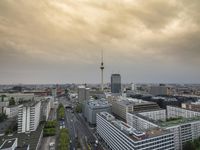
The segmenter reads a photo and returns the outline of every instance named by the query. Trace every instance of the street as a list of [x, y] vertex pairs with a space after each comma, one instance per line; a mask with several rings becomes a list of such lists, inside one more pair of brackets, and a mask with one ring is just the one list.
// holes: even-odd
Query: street
[[[53, 142], [54, 144], [56, 140], [56, 136], [51, 136], [53, 137], [43, 137], [41, 143], [39, 150], [49, 150], [49, 144]], [[56, 109], [51, 109], [48, 120], [50, 121], [51, 120], [56, 120], [56, 114], [57, 116]]]
[[[83, 117], [82, 118], [81, 114], [77, 114], [77, 113], [72, 111], [72, 109], [68, 108], [66, 108], [65, 111], [65, 127], [68, 128], [70, 136], [71, 143], [70, 146], [70, 150], [78, 149], [77, 148], [77, 143], [79, 139], [81, 145], [81, 149], [83, 150], [87, 150], [90, 146], [90, 149], [95, 150], [100, 150], [102, 149], [99, 144], [98, 146], [96, 145], [95, 147], [95, 141], [97, 140], [93, 133], [92, 132], [89, 128]], [[74, 106], [70, 100], [66, 98], [60, 98], [59, 101], [61, 103], [65, 106]]]

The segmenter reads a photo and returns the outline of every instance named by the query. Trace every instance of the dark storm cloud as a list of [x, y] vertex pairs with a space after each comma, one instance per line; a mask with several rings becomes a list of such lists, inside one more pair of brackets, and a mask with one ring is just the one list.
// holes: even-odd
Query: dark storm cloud
[[[76, 1], [72, 0], [45, 0], [41, 1], [37, 0], [33, 1], [29, 0], [0, 0], [0, 52], [1, 82], [19, 82], [60, 82], [64, 81], [69, 82], [98, 82], [99, 77], [98, 73], [99, 58], [101, 49], [104, 49], [106, 66], [106, 79], [109, 79], [110, 73], [118, 71], [125, 76], [124, 81], [141, 81], [156, 82], [160, 81], [177, 82], [194, 82], [199, 81], [200, 72], [196, 70], [200, 64], [200, 43], [199, 45], [200, 37], [200, 4], [199, 0], [194, 0], [190, 1], [184, 0], [180, 1], [176, 0], [162, 1], [164, 0], [109, 0], [96, 1], [90, 0], [80, 0]], [[11, 75], [16, 73], [16, 78]], [[80, 73], [83, 77], [79, 77]]]

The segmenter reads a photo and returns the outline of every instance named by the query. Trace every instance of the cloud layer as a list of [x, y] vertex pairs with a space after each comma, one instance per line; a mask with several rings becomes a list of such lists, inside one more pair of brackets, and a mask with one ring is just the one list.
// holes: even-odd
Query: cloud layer
[[38, 83], [93, 82], [98, 83], [100, 78], [99, 75], [99, 68], [100, 54], [102, 49], [104, 50], [106, 70], [105, 68], [105, 79], [109, 82], [110, 74], [117, 72], [121, 73], [124, 82], [192, 82], [197, 83], [200, 79], [200, 72], [199, 68], [200, 62], [200, 4], [199, 0], [184, 0], [180, 1], [176, 0], [170, 0], [166, 1], [160, 0], [103, 0], [99, 1], [89, 0], [33, 0], [0, 0], [0, 83]]

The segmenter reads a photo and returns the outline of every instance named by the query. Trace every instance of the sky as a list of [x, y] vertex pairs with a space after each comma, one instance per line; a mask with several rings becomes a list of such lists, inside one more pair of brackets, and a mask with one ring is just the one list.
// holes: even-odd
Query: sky
[[131, 82], [136, 83], [199, 83], [200, 79], [200, 0], [41, 0], [0, 0], [0, 84], [16, 84], [20, 83], [24, 84], [37, 83], [100, 83], [100, 70], [101, 52], [103, 49], [105, 66], [104, 75], [105, 82], [109, 82], [112, 73], [120, 73], [122, 77], [122, 82], [127, 83]]

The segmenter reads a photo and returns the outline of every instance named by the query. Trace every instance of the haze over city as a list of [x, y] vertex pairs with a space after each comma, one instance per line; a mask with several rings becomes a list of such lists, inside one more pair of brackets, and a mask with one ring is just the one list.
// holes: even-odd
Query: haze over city
[[200, 71], [199, 67], [200, 63], [200, 10], [200, 0], [169, 0], [165, 1], [161, 0], [103, 0], [99, 1], [89, 0], [45, 0], [41, 1], [37, 0], [33, 1], [29, 0], [0, 0], [0, 84], [27, 83], [100, 83], [100, 74], [101, 50], [104, 50], [104, 58], [105, 72], [104, 77], [106, 82], [110, 81], [110, 74], [115, 73], [120, 73], [122, 77], [122, 82], [180, 83], [199, 83]]

